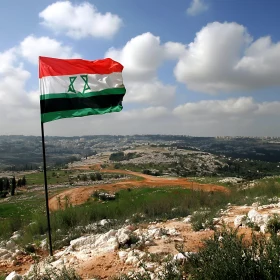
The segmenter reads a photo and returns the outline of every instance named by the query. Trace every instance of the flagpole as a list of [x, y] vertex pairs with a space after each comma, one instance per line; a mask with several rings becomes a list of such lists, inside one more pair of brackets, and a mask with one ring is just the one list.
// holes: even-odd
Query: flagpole
[[48, 232], [49, 248], [50, 256], [53, 256], [52, 245], [51, 231], [50, 220], [49, 210], [48, 195], [47, 181], [46, 162], [45, 148], [44, 131], [44, 126], [42, 121], [41, 123], [41, 127], [42, 141], [43, 159], [44, 180], [45, 190], [46, 209], [47, 214]]

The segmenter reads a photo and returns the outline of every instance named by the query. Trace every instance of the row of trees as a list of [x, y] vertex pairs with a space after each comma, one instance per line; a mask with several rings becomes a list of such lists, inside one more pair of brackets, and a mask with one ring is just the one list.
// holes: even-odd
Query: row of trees
[[15, 177], [10, 178], [4, 177], [0, 178], [0, 197], [6, 197], [9, 192], [10, 192], [11, 196], [14, 196], [16, 187], [21, 187], [26, 185], [26, 179], [24, 175], [23, 178], [19, 178], [17, 181]]

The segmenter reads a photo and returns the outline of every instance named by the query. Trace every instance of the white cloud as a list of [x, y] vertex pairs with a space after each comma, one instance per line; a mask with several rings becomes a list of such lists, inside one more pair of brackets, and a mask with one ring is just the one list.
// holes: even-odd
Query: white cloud
[[50, 5], [41, 12], [40, 11], [39, 17], [43, 18], [42, 24], [51, 29], [57, 33], [64, 33], [68, 36], [75, 39], [79, 39], [89, 37], [93, 37], [110, 38], [117, 33], [122, 25], [122, 19], [117, 15], [115, 15], [109, 12], [103, 14], [98, 11], [96, 7], [88, 2], [84, 2], [80, 4], [73, 4], [69, 1], [59, 1]]
[[162, 63], [164, 54], [162, 46], [160, 44], [160, 38], [155, 36], [150, 33], [145, 33], [135, 37], [128, 41], [124, 47], [120, 49], [111, 48], [105, 55], [105, 57], [109, 57], [114, 59], [120, 62], [124, 65], [124, 76], [130, 81], [140, 81], [153, 79], [156, 75], [156, 71], [161, 64]]
[[12, 48], [4, 52], [0, 53], [0, 58], [3, 63], [0, 67], [0, 110], [1, 114], [0, 125], [0, 130], [2, 134], [10, 133], [11, 134], [19, 134], [23, 133], [28, 134], [37, 133], [35, 129], [36, 125], [35, 120], [37, 121], [38, 129], [40, 129], [39, 98], [37, 100], [37, 104], [33, 96], [35, 93], [28, 93], [25, 88], [27, 80], [30, 78], [31, 74], [25, 70], [22, 64], [18, 60], [16, 48]]
[[171, 85], [166, 85], [159, 81], [157, 74], [158, 69], [166, 59], [175, 59], [181, 56], [185, 52], [185, 47], [183, 44], [174, 42], [168, 42], [161, 45], [160, 38], [148, 32], [135, 37], [128, 41], [124, 47], [119, 49], [112, 48], [107, 51], [104, 57], [109, 57], [121, 62], [124, 66], [123, 76], [125, 85], [127, 89], [127, 94], [125, 98], [125, 102], [145, 103], [151, 105], [164, 105], [172, 103], [175, 96], [176, 87]]
[[125, 98], [125, 103], [136, 103], [152, 105], [172, 105], [172, 100], [174, 99], [176, 91], [176, 87], [171, 85], [166, 85], [157, 80], [153, 81], [144, 83], [139, 82], [129, 83], [126, 86], [128, 92]]
[[[279, 136], [280, 126], [278, 119], [280, 115], [280, 102], [257, 102], [251, 97], [240, 97], [240, 98], [225, 100], [205, 100], [197, 102], [192, 102], [181, 105], [171, 110], [163, 106], [156, 106], [138, 109], [125, 110], [120, 113], [109, 114], [100, 116], [93, 116], [68, 120], [60, 120], [46, 125], [47, 134], [52, 135], [78, 135], [89, 134], [143, 134], [147, 133], [156, 134], [160, 133], [165, 134], [180, 134], [202, 136], [231, 135], [260, 136], [266, 135], [275, 136]], [[68, 125], [71, 121], [71, 126]]]
[[280, 115], [280, 102], [276, 101], [272, 102], [264, 102], [258, 103], [254, 101], [252, 97], [241, 97], [239, 98], [235, 98], [224, 100], [204, 100], [197, 102], [192, 102], [181, 105], [176, 107], [173, 111], [175, 115], [186, 120], [203, 121], [214, 121], [220, 123], [229, 121], [234, 120], [242, 121], [248, 119], [253, 119], [259, 116], [269, 116]]
[[186, 46], [180, 43], [176, 42], [168, 42], [166, 43], [165, 43], [163, 47], [164, 47], [165, 58], [168, 59], [177, 59], [182, 56], [185, 52], [186, 50]]
[[169, 113], [168, 109], [162, 106], [158, 106], [156, 107], [151, 107], [139, 109], [134, 109], [129, 111], [125, 111], [121, 114], [119, 114], [115, 117], [118, 118], [120, 120], [131, 120], [129, 121], [136, 120], [148, 120], [150, 121], [155, 119], [159, 119], [161, 118], [169, 115]]
[[74, 53], [71, 47], [63, 45], [61, 42], [55, 40], [48, 37], [35, 37], [34, 35], [30, 35], [23, 40], [20, 44], [18, 50], [19, 54], [32, 63], [37, 64], [39, 56], [46, 56], [60, 58], [77, 58], [81, 55]]
[[202, 92], [209, 93], [229, 92], [243, 90], [251, 90], [280, 85], [280, 69], [278, 66], [280, 62], [280, 43], [272, 43], [270, 37], [263, 37], [253, 42], [252, 38], [248, 33], [245, 27], [236, 23], [222, 23], [214, 22], [204, 27], [197, 33], [194, 41], [189, 45], [187, 50], [179, 59], [174, 71], [177, 80], [186, 84], [189, 89]]
[[203, 0], [192, 0], [192, 1], [189, 8], [187, 10], [187, 14], [193, 16], [195, 16], [206, 11], [207, 9], [208, 11], [208, 7], [204, 2], [203, 4]]

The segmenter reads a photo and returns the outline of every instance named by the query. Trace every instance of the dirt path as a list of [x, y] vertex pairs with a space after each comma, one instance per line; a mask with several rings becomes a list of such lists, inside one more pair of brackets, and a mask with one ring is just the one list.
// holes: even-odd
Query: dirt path
[[[230, 192], [226, 187], [209, 184], [200, 184], [195, 182], [191, 182], [184, 178], [169, 178], [157, 177], [127, 170], [111, 169], [103, 169], [98, 172], [105, 173], [118, 173], [140, 177], [143, 179], [140, 181], [136, 179], [134, 180], [124, 180], [124, 181], [111, 184], [103, 184], [84, 187], [79, 187], [63, 191], [49, 199], [49, 206], [51, 211], [54, 211], [64, 206], [66, 196], [68, 202], [73, 205], [79, 205], [85, 203], [96, 190], [103, 190], [109, 192], [115, 192], [122, 189], [131, 188], [152, 187], [150, 188], [163, 187], [179, 187], [196, 190], [211, 191], [215, 191]], [[93, 170], [94, 167], [90, 166], [85, 166], [75, 169], [86, 170]]]

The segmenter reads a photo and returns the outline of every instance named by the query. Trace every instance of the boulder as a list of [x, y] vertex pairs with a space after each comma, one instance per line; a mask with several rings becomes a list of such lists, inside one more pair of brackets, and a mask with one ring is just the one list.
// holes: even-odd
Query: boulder
[[19, 280], [23, 279], [23, 277], [15, 272], [15, 271], [11, 272], [5, 279], [6, 280]]
[[15, 249], [16, 244], [13, 240], [9, 240], [6, 244], [6, 248], [9, 250], [11, 250]]
[[243, 225], [244, 222], [246, 218], [246, 215], [239, 215], [235, 217], [234, 221], [234, 225], [236, 228]]
[[116, 236], [120, 245], [124, 245], [130, 240], [130, 236], [131, 232], [129, 229], [123, 228], [118, 230]]
[[260, 224], [261, 226], [264, 222], [262, 215], [259, 212], [254, 209], [250, 210], [248, 213], [248, 217], [249, 221], [254, 223], [260, 226]]

